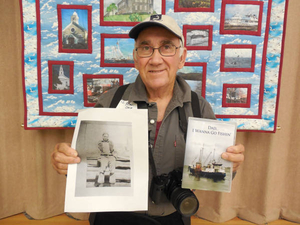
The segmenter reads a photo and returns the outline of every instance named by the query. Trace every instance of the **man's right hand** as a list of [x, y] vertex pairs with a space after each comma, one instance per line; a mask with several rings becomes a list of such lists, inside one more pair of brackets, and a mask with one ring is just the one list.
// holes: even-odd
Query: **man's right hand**
[[54, 169], [60, 174], [67, 174], [68, 164], [80, 163], [80, 159], [76, 150], [70, 147], [71, 145], [68, 143], [58, 143], [60, 144], [56, 144], [55, 148], [51, 155], [51, 163]]

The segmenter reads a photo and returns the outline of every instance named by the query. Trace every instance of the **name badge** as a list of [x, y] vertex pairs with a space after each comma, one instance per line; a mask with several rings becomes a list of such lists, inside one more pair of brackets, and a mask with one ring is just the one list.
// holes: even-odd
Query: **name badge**
[[120, 100], [120, 101], [116, 108], [121, 109], [136, 109], [138, 108], [136, 103], [132, 102], [128, 102], [127, 100]]

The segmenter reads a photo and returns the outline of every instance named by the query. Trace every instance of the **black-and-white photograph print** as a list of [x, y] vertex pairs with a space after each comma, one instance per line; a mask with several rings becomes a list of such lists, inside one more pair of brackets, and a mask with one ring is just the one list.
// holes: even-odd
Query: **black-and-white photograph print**
[[186, 41], [186, 45], [189, 46], [208, 46], [209, 44], [209, 30], [207, 29], [187, 29]]
[[225, 59], [224, 68], [251, 68], [252, 64], [252, 60], [253, 49], [249, 48], [228, 48], [226, 49], [225, 50]]
[[63, 65], [53, 64], [52, 67], [52, 89], [55, 90], [69, 90], [70, 88], [70, 65]]
[[[89, 121], [83, 120], [81, 122], [76, 144], [76, 148], [82, 160], [82, 166], [78, 165], [77, 177], [83, 176], [87, 178], [84, 180], [76, 179], [76, 185], [77, 187], [81, 186], [85, 186], [86, 190], [98, 188], [101, 191], [97, 192], [97, 195], [107, 195], [108, 193], [114, 195], [113, 190], [120, 191], [114, 187], [130, 187], [131, 187], [132, 155], [133, 155], [132, 148], [133, 144], [132, 139], [132, 124], [129, 122], [117, 122], [95, 121]], [[76, 196], [81, 196], [82, 192], [78, 189], [76, 192]], [[79, 184], [77, 185], [77, 182], [82, 182], [84, 181], [86, 185]], [[111, 189], [108, 191], [103, 191], [105, 189]]]

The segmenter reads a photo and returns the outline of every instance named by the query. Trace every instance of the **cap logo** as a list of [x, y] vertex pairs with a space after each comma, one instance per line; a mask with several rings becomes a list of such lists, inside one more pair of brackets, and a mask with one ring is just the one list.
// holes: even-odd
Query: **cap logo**
[[163, 19], [162, 18], [162, 15], [151, 15], [150, 18], [150, 20], [154, 21], [159, 20]]

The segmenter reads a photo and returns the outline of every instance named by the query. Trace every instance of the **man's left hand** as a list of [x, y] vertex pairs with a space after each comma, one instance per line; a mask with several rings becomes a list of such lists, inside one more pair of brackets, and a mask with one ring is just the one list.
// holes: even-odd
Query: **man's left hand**
[[226, 150], [226, 152], [222, 154], [222, 158], [229, 161], [233, 162], [233, 172], [236, 172], [241, 164], [243, 163], [244, 159], [244, 154], [243, 154], [245, 150], [244, 146], [242, 144], [238, 144], [238, 145], [228, 147]]

